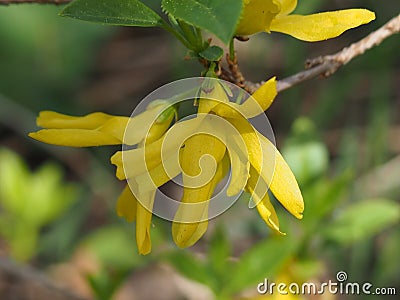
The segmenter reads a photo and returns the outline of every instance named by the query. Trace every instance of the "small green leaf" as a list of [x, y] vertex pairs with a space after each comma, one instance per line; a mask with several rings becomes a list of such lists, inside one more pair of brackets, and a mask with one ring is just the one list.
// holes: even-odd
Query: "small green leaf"
[[288, 138], [282, 151], [283, 156], [291, 168], [296, 178], [301, 186], [306, 184], [319, 177], [326, 172], [328, 168], [329, 156], [328, 149], [320, 140], [317, 136], [315, 126], [310, 119], [304, 117], [300, 117], [293, 123], [290, 137]]
[[223, 49], [217, 46], [213, 46], [206, 48], [206, 49], [199, 53], [199, 56], [209, 61], [218, 61], [222, 58], [223, 54]]
[[211, 239], [209, 249], [209, 267], [214, 273], [218, 275], [218, 277], [222, 279], [223, 276], [226, 275], [228, 265], [227, 265], [229, 257], [231, 253], [231, 248], [228, 240], [225, 233], [221, 227], [218, 227], [214, 233]]
[[181, 251], [175, 251], [171, 253], [166, 257], [169, 262], [174, 266], [177, 271], [183, 275], [188, 278], [207, 285], [209, 286], [212, 285], [210, 275], [207, 271], [205, 264], [189, 252], [183, 250]]
[[229, 43], [233, 36], [241, 14], [242, 8], [242, 0], [162, 0], [162, 6], [164, 10], [176, 18], [199, 28], [207, 30], [214, 34], [226, 44]]
[[[348, 191], [349, 186], [354, 179], [353, 173], [349, 170], [347, 170], [335, 178], [331, 178], [323, 177], [315, 181], [305, 189], [303, 195], [304, 199], [315, 199], [312, 201], [308, 201], [307, 208], [304, 212], [304, 224], [307, 225], [312, 224], [317, 226], [320, 221], [328, 215], [330, 215], [340, 202], [344, 200]], [[315, 231], [315, 228], [311, 229]]]
[[274, 238], [270, 238], [260, 243], [253, 247], [243, 255], [238, 263], [233, 270], [231, 279], [227, 288], [228, 291], [232, 293], [238, 292], [253, 285], [256, 287], [257, 283], [266, 278], [271, 278], [281, 269], [297, 248], [297, 242], [294, 240], [287, 237], [278, 237]]
[[138, 0], [79, 0], [75, 0], [64, 8], [59, 15], [92, 22], [113, 25], [130, 26], [149, 27], [160, 26], [163, 24], [163, 20], [158, 14]]
[[350, 205], [341, 213], [335, 221], [330, 224], [328, 228], [324, 231], [324, 235], [329, 239], [341, 244], [348, 244], [368, 238], [378, 233], [396, 222], [398, 222], [400, 218], [400, 205], [393, 201], [385, 199], [376, 199], [372, 200], [367, 200]]
[[[134, 241], [130, 235], [130, 232], [123, 227], [118, 225], [109, 225], [100, 229], [99, 229], [92, 233], [83, 241], [82, 246], [90, 251], [90, 253], [93, 253], [101, 264], [106, 267], [122, 270], [130, 270], [146, 261], [142, 259], [132, 249], [136, 248]], [[114, 254], [118, 253], [118, 255]]]

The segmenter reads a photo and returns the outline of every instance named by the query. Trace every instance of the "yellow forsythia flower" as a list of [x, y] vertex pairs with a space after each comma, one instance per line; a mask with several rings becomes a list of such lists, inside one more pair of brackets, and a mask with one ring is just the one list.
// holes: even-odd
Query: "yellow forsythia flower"
[[[175, 214], [172, 226], [173, 239], [179, 247], [188, 247], [200, 239], [207, 229], [208, 223], [208, 200], [212, 197], [215, 187], [225, 176], [230, 166], [231, 178], [227, 191], [228, 196], [235, 195], [244, 190], [250, 193], [260, 215], [269, 227], [280, 234], [278, 217], [269, 199], [267, 192], [269, 188], [284, 207], [297, 218], [301, 218], [304, 208], [302, 196], [294, 175], [274, 145], [251, 125], [247, 119], [260, 114], [270, 106], [277, 93], [275, 77], [264, 84], [249, 98], [242, 104], [230, 103], [224, 85], [215, 79], [210, 79], [206, 87], [200, 91], [198, 113], [195, 118], [171, 124], [174, 114], [166, 114], [168, 106], [163, 102], [148, 107], [146, 111], [132, 118], [112, 116], [101, 113], [96, 113], [81, 117], [73, 117], [51, 112], [42, 112], [37, 119], [38, 125], [46, 128], [28, 135], [36, 139], [50, 144], [79, 147], [121, 144], [138, 145], [133, 149], [115, 152], [110, 161], [117, 167], [116, 174], [117, 178], [128, 182], [117, 202], [117, 214], [129, 221], [136, 221], [136, 239], [139, 254], [148, 254], [151, 250], [150, 231], [155, 192], [162, 185], [182, 173], [184, 189], [181, 203]], [[215, 118], [223, 121], [221, 126], [215, 123]]]
[[297, 7], [297, 0], [243, 0], [244, 7], [241, 19], [236, 30], [236, 35], [251, 35], [260, 32], [266, 32], [270, 33], [271, 31], [284, 33], [292, 36], [300, 40], [312, 42], [330, 39], [338, 36], [347, 30], [370, 22], [375, 19], [375, 14], [369, 10], [363, 9], [349, 9], [336, 11], [324, 12], [305, 16], [301, 15], [290, 14]]

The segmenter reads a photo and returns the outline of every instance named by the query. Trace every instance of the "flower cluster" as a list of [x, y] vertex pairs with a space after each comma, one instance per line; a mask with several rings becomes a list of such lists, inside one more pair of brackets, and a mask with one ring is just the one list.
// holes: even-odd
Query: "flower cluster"
[[[226, 89], [217, 79], [208, 80], [207, 88], [201, 89], [198, 104], [198, 113], [195, 118], [171, 124], [174, 118], [174, 110], [162, 101], [154, 103], [144, 112], [132, 118], [112, 116], [101, 113], [95, 113], [81, 117], [68, 116], [53, 112], [42, 112], [37, 119], [38, 126], [46, 128], [30, 134], [32, 138], [51, 144], [78, 147], [122, 144], [138, 146], [134, 149], [119, 151], [112, 156], [111, 161], [117, 167], [116, 178], [129, 181], [117, 202], [117, 213], [130, 221], [136, 221], [136, 238], [140, 254], [147, 254], [151, 250], [150, 227], [155, 193], [158, 187], [182, 173], [184, 190], [180, 206], [176, 212], [172, 227], [173, 240], [180, 247], [192, 246], [205, 232], [208, 224], [208, 201], [212, 196], [216, 186], [225, 176], [231, 167], [231, 179], [226, 193], [231, 196], [244, 190], [250, 193], [261, 216], [272, 229], [279, 233], [279, 221], [267, 193], [269, 186], [276, 197], [290, 213], [300, 219], [304, 208], [302, 196], [294, 176], [275, 146], [249, 123], [247, 119], [256, 116], [268, 108], [276, 95], [276, 80], [272, 78], [259, 88], [253, 95], [241, 104], [229, 102]], [[213, 159], [205, 162], [202, 169], [199, 163], [203, 157], [207, 155]], [[178, 151], [178, 164], [172, 164]]]
[[[136, 239], [139, 253], [146, 254], [151, 251], [150, 230], [156, 191], [162, 185], [181, 174], [183, 182], [183, 196], [173, 218], [172, 233], [175, 243], [180, 247], [188, 247], [197, 242], [208, 228], [209, 205], [217, 186], [230, 170], [231, 176], [226, 192], [227, 196], [237, 195], [242, 191], [249, 192], [261, 217], [272, 230], [281, 234], [278, 218], [267, 192], [269, 188], [276, 198], [291, 214], [300, 219], [304, 209], [303, 199], [294, 175], [280, 153], [270, 141], [253, 127], [249, 119], [261, 114], [269, 108], [277, 93], [275, 78], [268, 80], [250, 97], [240, 104], [229, 100], [230, 90], [223, 82], [206, 77], [198, 93], [198, 110], [195, 118], [176, 121], [176, 111], [169, 101], [153, 101], [144, 112], [133, 117], [114, 116], [98, 112], [81, 117], [75, 117], [48, 111], [41, 112], [36, 123], [44, 129], [28, 134], [32, 138], [50, 144], [75, 147], [85, 147], [109, 145], [126, 145], [130, 148], [115, 153], [110, 160], [117, 168], [115, 177], [128, 183], [117, 201], [117, 214], [129, 221], [136, 221]], [[269, 32], [274, 31], [285, 33], [305, 41], [318, 41], [338, 36], [346, 30], [369, 22], [375, 18], [374, 13], [364, 9], [353, 9], [303, 16], [290, 14], [297, 5], [297, 0], [245, 0], [242, 16], [236, 30], [236, 36], [249, 35], [263, 31]]]

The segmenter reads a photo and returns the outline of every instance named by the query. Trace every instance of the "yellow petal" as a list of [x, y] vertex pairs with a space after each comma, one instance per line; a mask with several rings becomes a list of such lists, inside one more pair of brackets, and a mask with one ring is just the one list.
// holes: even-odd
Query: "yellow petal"
[[195, 216], [186, 214], [185, 218], [188, 217], [192, 217], [196, 218], [205, 219], [205, 221], [198, 222], [194, 223], [183, 223], [173, 222], [172, 227], [172, 233], [173, 239], [175, 243], [178, 247], [183, 248], [189, 247], [193, 245], [204, 235], [207, 230], [208, 226], [208, 222], [207, 218], [208, 214], [208, 204], [204, 204], [203, 207], [198, 206], [198, 209], [202, 209]]
[[[248, 157], [250, 162], [258, 173], [262, 174], [263, 166], [263, 150], [261, 146], [261, 142], [257, 135], [256, 130], [248, 120], [242, 117], [243, 118], [236, 118], [228, 119], [236, 128], [240, 134], [240, 139], [245, 143]], [[271, 181], [266, 178], [265, 177], [265, 181], [267, 182]], [[273, 158], [269, 158], [270, 161], [273, 160]], [[270, 176], [272, 179], [272, 170]]]
[[149, 133], [152, 126], [157, 120], [158, 118], [166, 108], [168, 106], [165, 104], [163, 105], [157, 105], [148, 109], [132, 118], [129, 118], [129, 122], [127, 122], [126, 130], [124, 127], [125, 135], [123, 135], [123, 140], [124, 144], [130, 145], [134, 145], [139, 143], [144, 140]]
[[270, 185], [271, 190], [284, 207], [297, 218], [302, 218], [302, 213], [304, 209], [304, 204], [302, 196], [296, 180], [291, 170], [275, 146], [265, 137], [253, 128], [251, 124], [245, 118], [236, 118], [228, 120], [239, 130], [247, 148], [250, 162], [253, 167], [266, 183]]
[[266, 111], [270, 106], [275, 98], [277, 94], [276, 77], [273, 77], [267, 81], [259, 88], [253, 93], [251, 97], [244, 102], [241, 106], [243, 113], [247, 118], [251, 118], [256, 116], [260, 114], [260, 109], [261, 107], [261, 112]]
[[155, 191], [153, 191], [139, 196], [141, 202], [137, 201], [136, 225], [136, 240], [139, 254], [145, 255], [151, 252], [151, 240], [150, 233], [152, 214], [151, 210], [152, 210], [154, 202]]
[[280, 16], [284, 16], [290, 14], [296, 8], [297, 4], [297, 0], [279, 0], [281, 4], [281, 10], [278, 15], [278, 17]]
[[[120, 144], [123, 144], [124, 135], [126, 127], [130, 119], [131, 118], [125, 117], [113, 117], [104, 124], [97, 129], [95, 130], [106, 134], [111, 135], [113, 136], [120, 141]], [[145, 137], [143, 136], [140, 138], [142, 139]]]
[[253, 167], [251, 167], [250, 172], [250, 177], [248, 181], [246, 186], [246, 190], [250, 193], [254, 203], [255, 204], [260, 215], [267, 225], [275, 232], [280, 234], [284, 234], [279, 229], [279, 221], [275, 210], [271, 203], [267, 192], [268, 186]]
[[231, 178], [226, 192], [228, 196], [233, 196], [237, 194], [245, 188], [249, 175], [250, 164], [246, 146], [240, 134], [235, 134], [230, 134], [226, 144], [230, 158], [231, 172]]
[[279, 13], [280, 9], [280, 5], [279, 1], [275, 0], [244, 0], [244, 6], [241, 18], [237, 27], [235, 35], [240, 36], [251, 35], [255, 33], [265, 31], [269, 31], [270, 24], [274, 17]]
[[174, 113], [172, 112], [164, 121], [160, 122], [155, 122], [151, 127], [146, 137], [146, 144], [149, 144], [157, 140], [163, 136], [170, 126], [172, 121], [174, 118]]
[[[148, 172], [145, 172], [129, 180], [130, 184], [134, 184], [139, 193], [145, 193], [155, 189], [166, 183], [181, 173], [181, 169], [180, 164], [175, 164], [175, 158], [169, 157], [168, 159], [164, 160], [162, 164], [157, 165], [156, 167], [152, 169]], [[183, 152], [181, 148], [179, 152]], [[166, 171], [167, 168], [168, 174]]]
[[[272, 180], [270, 182], [270, 188], [277, 199], [291, 214], [300, 219], [302, 218], [302, 214], [304, 210], [304, 204], [302, 195], [295, 177], [291, 170], [280, 153], [272, 143], [265, 137], [261, 134], [257, 133], [260, 140], [263, 151], [263, 163], [267, 162], [267, 166], [263, 170], [269, 167], [274, 168]], [[261, 175], [266, 182], [270, 181], [269, 172], [265, 179], [262, 172]], [[274, 165], [269, 162], [267, 156], [272, 156], [274, 160]]]
[[76, 116], [71, 116], [51, 111], [41, 111], [37, 119], [37, 124], [39, 127], [55, 129], [69, 128], [70, 129], [95, 129], [99, 127], [109, 120], [114, 117], [114, 116], [99, 112], [89, 114], [85, 116], [80, 117]]
[[[166, 104], [161, 105], [157, 105], [132, 118], [108, 115], [103, 113], [94, 113], [80, 117], [75, 117], [48, 111], [41, 112], [37, 120], [38, 126], [44, 127], [50, 129], [28, 134], [33, 138], [46, 143], [64, 146], [79, 147], [85, 147], [105, 145], [113, 145], [125, 143], [129, 145], [137, 144], [144, 140], [152, 124], [157, 121], [157, 118], [165, 108]], [[167, 126], [163, 123], [162, 127]], [[127, 128], [127, 134], [124, 133]]]
[[223, 102], [229, 102], [228, 97], [224, 88], [221, 84], [218, 79], [210, 78], [205, 78], [205, 82], [203, 84], [201, 89], [199, 102], [198, 113], [203, 113], [205, 114], [210, 112], [218, 103]]
[[136, 149], [116, 152], [111, 158], [111, 163], [117, 166], [116, 175], [118, 179], [132, 178], [137, 176], [154, 168], [160, 164], [163, 158], [166, 159], [175, 153], [177, 153], [182, 144], [185, 139], [195, 133], [202, 121], [200, 118], [191, 119], [176, 123], [169, 129], [163, 137], [145, 146]]
[[224, 103], [220, 103], [211, 110], [218, 115], [227, 118], [236, 118], [244, 116], [246, 118], [251, 118], [261, 114], [270, 107], [277, 94], [276, 81], [276, 76], [267, 81], [258, 89], [242, 104], [237, 104], [233, 102]]
[[117, 201], [117, 206], [116, 210], [119, 217], [123, 217], [129, 222], [131, 222], [135, 220], [136, 216], [137, 204], [137, 200], [133, 194], [132, 193], [128, 185], [126, 185], [123, 191], [119, 197]]
[[37, 132], [27, 134], [32, 138], [45, 143], [62, 146], [79, 147], [86, 147], [108, 145], [116, 145], [121, 144], [121, 141], [112, 135], [98, 131], [85, 129], [44, 129]]
[[304, 16], [298, 15], [290, 15], [277, 18], [272, 21], [270, 29], [273, 31], [284, 33], [292, 36], [300, 40], [312, 42], [325, 40], [339, 36], [342, 33], [347, 30], [370, 22], [375, 19], [375, 14], [369, 10], [363, 9], [350, 9], [337, 11], [326, 12]]
[[[196, 188], [184, 187], [184, 191], [181, 203], [177, 211], [172, 226], [172, 233], [175, 244], [182, 248], [191, 246], [201, 238], [207, 229], [208, 225], [208, 210], [209, 200], [213, 193], [218, 182], [224, 178], [229, 167], [229, 161], [226, 155], [224, 159], [219, 163], [214, 176], [207, 184]], [[191, 143], [189, 143], [189, 147], [184, 147], [183, 154], [182, 164], [186, 162], [185, 158], [193, 154], [191, 147]], [[224, 152], [224, 150], [221, 146], [220, 152]], [[185, 174], [183, 178], [185, 186]], [[194, 140], [194, 147], [196, 143]]]

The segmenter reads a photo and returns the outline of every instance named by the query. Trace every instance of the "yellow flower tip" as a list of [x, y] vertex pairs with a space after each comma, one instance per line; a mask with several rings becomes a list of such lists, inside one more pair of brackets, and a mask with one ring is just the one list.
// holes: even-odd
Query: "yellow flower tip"
[[262, 111], [266, 111], [270, 106], [273, 102], [278, 93], [277, 88], [277, 86], [276, 75], [268, 80], [255, 91], [252, 95], [252, 97], [258, 104], [261, 107]]
[[279, 226], [276, 224], [270, 219], [269, 218], [267, 225], [272, 229], [275, 234], [282, 236], [286, 236], [286, 233], [285, 233], [281, 231], [280, 230]]
[[173, 222], [172, 227], [172, 233], [173, 239], [176, 245], [180, 248], [185, 248], [189, 247], [193, 245], [203, 236], [207, 229], [208, 225], [208, 221], [202, 221], [204, 222], [190, 223], [183, 223]]
[[138, 248], [138, 253], [141, 255], [146, 255], [150, 253], [151, 251], [151, 242], [148, 238], [140, 244], [137, 244]]
[[134, 221], [136, 217], [137, 207], [137, 200], [133, 194], [132, 193], [128, 185], [126, 185], [123, 191], [119, 197], [117, 201], [116, 209], [117, 213], [118, 216], [121, 217], [125, 218], [127, 222], [132, 222]]
[[115, 165], [117, 167], [116, 170], [116, 177], [120, 180], [125, 180], [126, 178], [125, 173], [123, 168], [122, 157], [122, 151], [118, 151], [113, 155], [111, 156], [110, 160], [111, 164]]
[[290, 203], [285, 205], [286, 209], [294, 216], [298, 219], [302, 219], [303, 217], [304, 207], [304, 203], [302, 197], [301, 198], [293, 199]]
[[36, 132], [30, 132], [32, 133], [28, 133], [28, 136], [36, 140]]

